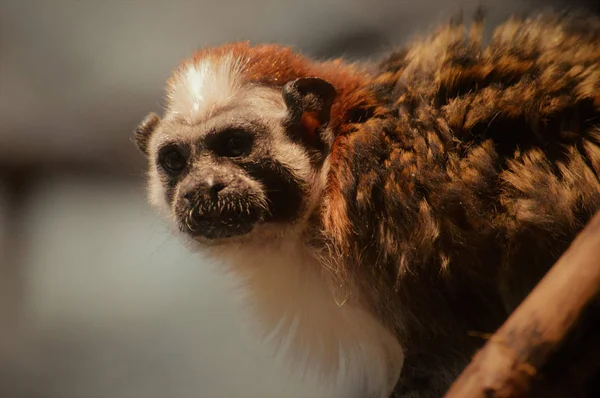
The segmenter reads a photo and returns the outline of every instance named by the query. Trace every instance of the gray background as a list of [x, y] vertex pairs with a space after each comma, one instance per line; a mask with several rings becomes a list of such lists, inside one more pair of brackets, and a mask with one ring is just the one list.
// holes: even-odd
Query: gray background
[[313, 397], [323, 393], [318, 382], [294, 373], [255, 337], [232, 282], [179, 243], [145, 203], [143, 183], [144, 162], [129, 140], [130, 132], [148, 111], [160, 111], [165, 79], [178, 62], [198, 47], [240, 39], [293, 45], [308, 54], [320, 57], [344, 55], [350, 58], [371, 57], [426, 31], [462, 9], [468, 16], [480, 2], [488, 6], [492, 24], [515, 12], [562, 2], [534, 1], [352, 0], [254, 1], [232, 0], [208, 1], [133, 1], [1, 0], [0, 5], [0, 396], [20, 398], [233, 397]]

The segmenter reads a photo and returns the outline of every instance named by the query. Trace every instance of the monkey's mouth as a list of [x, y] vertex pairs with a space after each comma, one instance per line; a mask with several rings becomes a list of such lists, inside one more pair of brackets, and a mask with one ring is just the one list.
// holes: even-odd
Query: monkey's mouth
[[188, 208], [180, 217], [180, 226], [185, 232], [194, 237], [199, 237], [211, 240], [222, 239], [243, 235], [252, 231], [254, 227], [263, 217], [263, 212], [260, 207], [244, 201], [245, 202], [237, 202], [210, 203], [202, 202]]

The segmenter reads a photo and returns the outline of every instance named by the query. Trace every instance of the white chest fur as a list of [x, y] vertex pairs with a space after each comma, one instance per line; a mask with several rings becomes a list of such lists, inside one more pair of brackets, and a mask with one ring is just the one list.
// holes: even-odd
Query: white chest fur
[[281, 245], [228, 247], [217, 256], [231, 271], [240, 276], [247, 296], [245, 300], [257, 317], [266, 337], [275, 341], [293, 361], [294, 365], [304, 373], [311, 372], [322, 380], [330, 392], [330, 397], [388, 397], [397, 381], [403, 362], [403, 352], [395, 337], [371, 314], [351, 299], [344, 297], [344, 289], [335, 290], [326, 270], [300, 243], [286, 242]]

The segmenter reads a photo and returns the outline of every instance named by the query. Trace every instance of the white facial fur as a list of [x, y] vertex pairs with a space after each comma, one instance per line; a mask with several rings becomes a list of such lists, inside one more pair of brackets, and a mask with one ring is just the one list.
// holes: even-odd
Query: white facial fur
[[[238, 275], [247, 294], [247, 302], [254, 312], [265, 335], [270, 333], [305, 370], [324, 376], [324, 382], [331, 386], [331, 397], [348, 397], [351, 392], [358, 396], [387, 397], [392, 391], [403, 363], [403, 353], [396, 339], [377, 319], [360, 305], [356, 297], [346, 295], [352, 286], [339, 286], [304, 242], [308, 215], [319, 207], [326, 183], [329, 167], [328, 158], [320, 170], [315, 170], [305, 149], [287, 137], [282, 125], [287, 112], [280, 90], [243, 83], [240, 73], [243, 67], [231, 54], [218, 61], [205, 59], [178, 73], [168, 91], [169, 106], [163, 122], [149, 143], [150, 161], [152, 165], [158, 145], [174, 135], [199, 134], [189, 129], [167, 128], [178, 124], [208, 126], [219, 123], [219, 112], [224, 109], [233, 109], [240, 114], [251, 114], [269, 127], [272, 139], [269, 155], [291, 170], [311, 187], [306, 214], [296, 224], [286, 226], [284, 231], [272, 230], [280, 227], [264, 225], [252, 231], [249, 238], [209, 248], [201, 247], [226, 269]], [[155, 169], [151, 167], [149, 187], [150, 200], [162, 213], [173, 219], [170, 206], [165, 201], [164, 189]]]

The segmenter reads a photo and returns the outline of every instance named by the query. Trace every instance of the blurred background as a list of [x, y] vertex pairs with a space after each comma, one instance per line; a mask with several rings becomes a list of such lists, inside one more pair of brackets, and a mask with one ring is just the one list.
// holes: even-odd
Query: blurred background
[[218, 0], [172, 1], [143, 0], [0, 0], [0, 397], [20, 398], [281, 397], [314, 397], [327, 395], [317, 381], [294, 373], [256, 338], [231, 282], [197, 254], [189, 252], [146, 204], [144, 186], [144, 160], [130, 141], [130, 133], [148, 111], [161, 111], [164, 81], [178, 62], [199, 47], [237, 40], [291, 44], [306, 54], [319, 57], [345, 56], [354, 59], [373, 57], [428, 30], [461, 10], [469, 16], [478, 4], [487, 6], [491, 26], [513, 13], [546, 7], [581, 6], [598, 13], [600, 0], [566, 0], [339, 0]]

